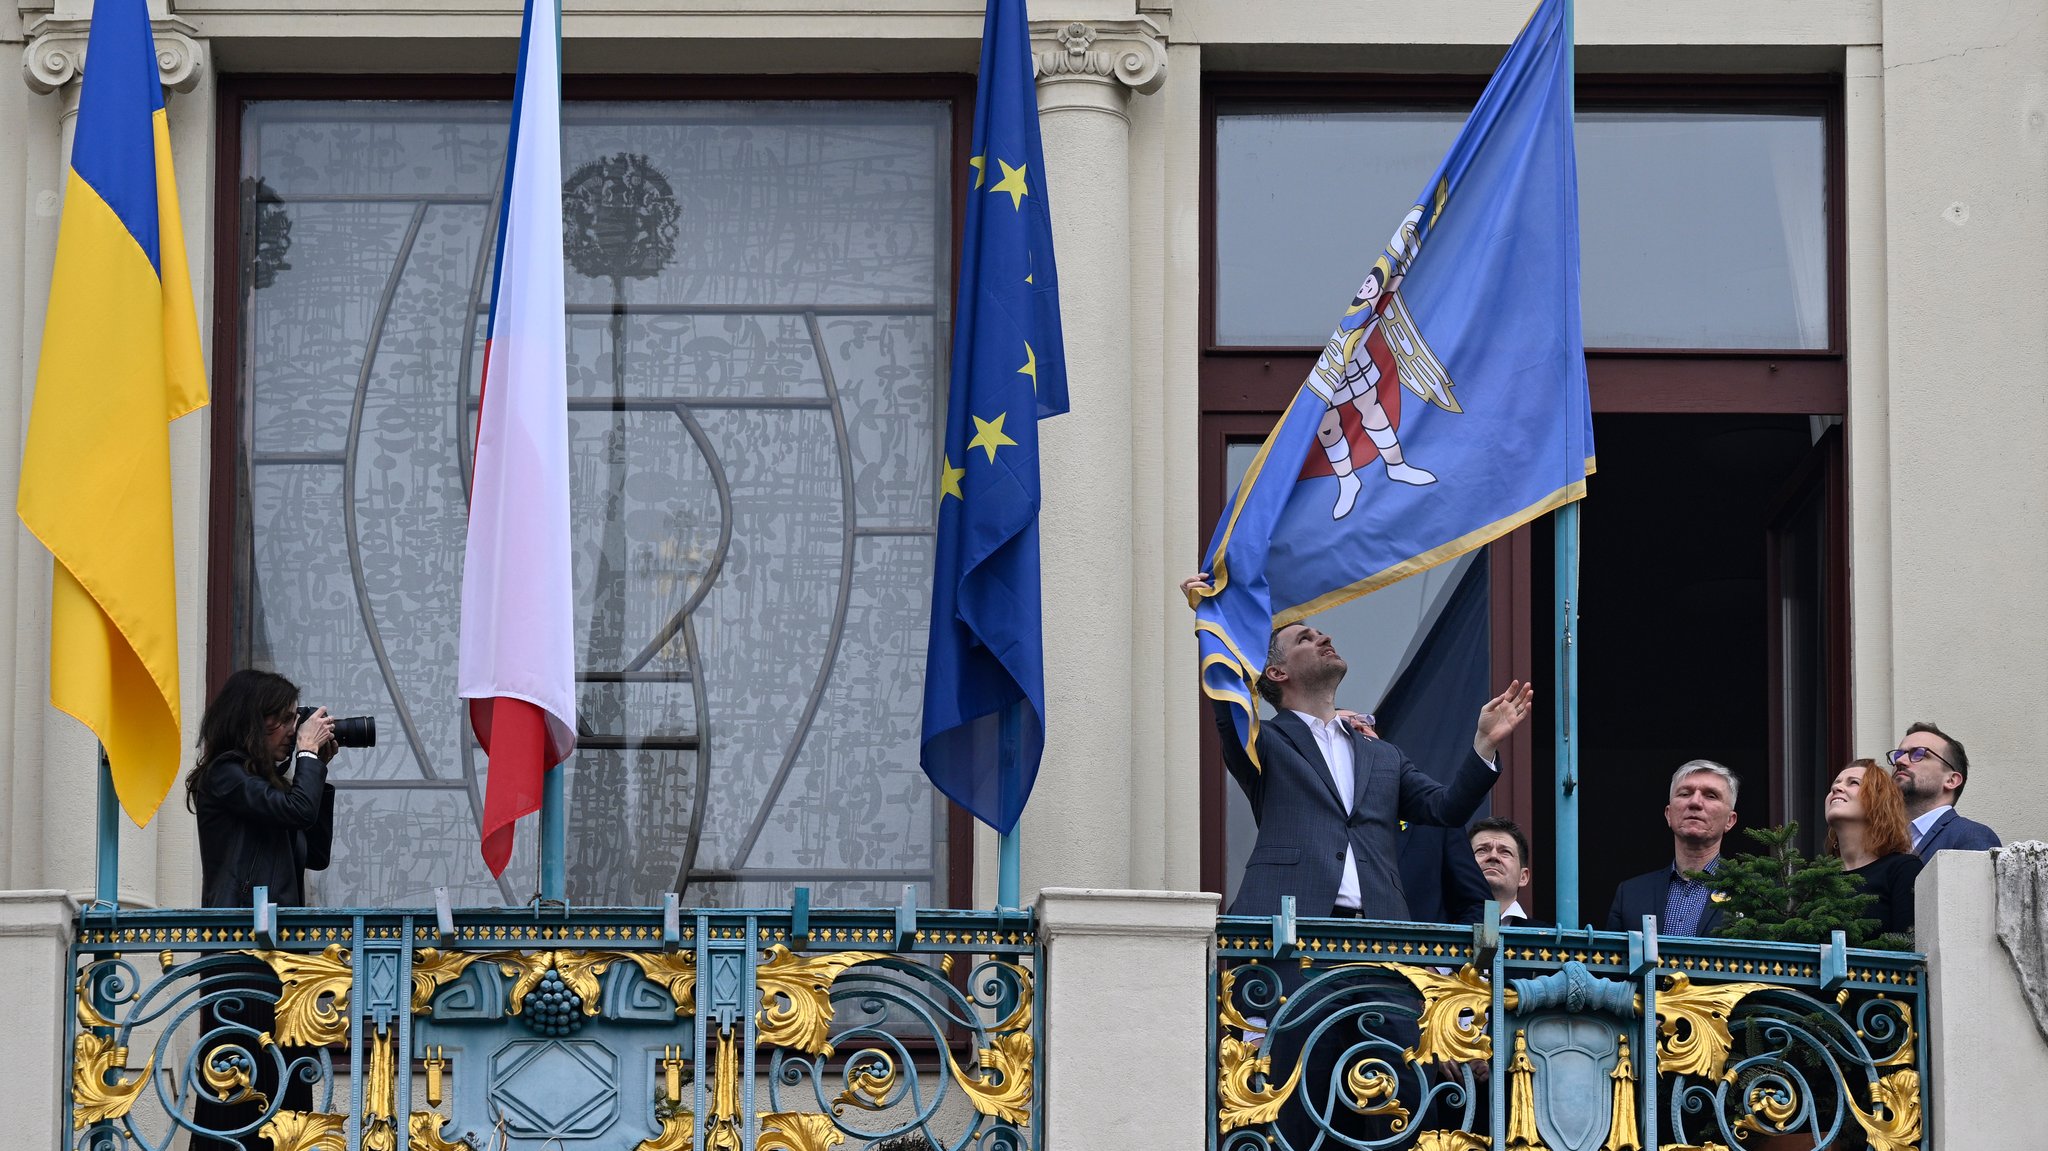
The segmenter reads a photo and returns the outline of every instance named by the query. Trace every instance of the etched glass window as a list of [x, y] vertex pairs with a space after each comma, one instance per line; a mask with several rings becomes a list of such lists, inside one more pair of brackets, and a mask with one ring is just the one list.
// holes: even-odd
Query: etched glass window
[[[910, 883], [923, 903], [944, 902], [945, 811], [916, 762], [934, 516], [932, 476], [948, 321], [951, 106], [944, 101], [572, 103], [564, 114], [565, 228], [581, 742], [569, 766], [569, 897], [579, 904], [647, 904], [680, 887], [687, 905], [777, 904], [801, 881], [820, 903], [895, 902]], [[493, 882], [477, 854], [485, 766], [454, 690], [466, 493], [509, 106], [495, 103], [278, 101], [247, 104], [243, 120], [235, 662], [277, 669], [302, 684], [304, 702], [379, 719], [380, 747], [341, 753], [334, 864], [311, 885], [323, 905], [419, 905], [444, 885], [458, 903], [524, 902], [536, 888], [537, 827], [522, 824], [513, 864]]]

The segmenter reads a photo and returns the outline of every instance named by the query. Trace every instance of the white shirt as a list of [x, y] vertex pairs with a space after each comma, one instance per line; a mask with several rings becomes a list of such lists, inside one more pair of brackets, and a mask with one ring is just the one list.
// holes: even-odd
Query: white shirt
[[1911, 823], [1912, 850], [1917, 852], [1921, 843], [1933, 826], [1949, 808], [1949, 805], [1942, 805], [1934, 808], [1915, 819]]
[[1501, 910], [1501, 919], [1504, 923], [1511, 917], [1519, 917], [1526, 920], [1530, 917], [1516, 899]]
[[[1290, 709], [1309, 729], [1330, 772], [1344, 810], [1349, 813], [1355, 805], [1355, 768], [1349, 730], [1340, 718], [1326, 722], [1308, 713]], [[1339, 888], [1335, 900], [1336, 908], [1355, 910], [1361, 909], [1360, 885], [1353, 848], [1347, 842]], [[1486, 765], [1498, 773], [1497, 757]]]
[[[1295, 714], [1307, 725], [1316, 742], [1331, 775], [1344, 810], [1350, 813], [1355, 803], [1355, 765], [1348, 731], [1342, 721], [1336, 719], [1326, 722], [1312, 715], [1296, 710]], [[1335, 907], [1357, 910], [1361, 907], [1360, 886], [1353, 848], [1347, 842]]]

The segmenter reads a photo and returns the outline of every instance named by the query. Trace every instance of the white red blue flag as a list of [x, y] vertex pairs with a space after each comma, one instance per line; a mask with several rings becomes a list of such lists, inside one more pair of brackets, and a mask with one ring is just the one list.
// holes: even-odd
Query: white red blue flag
[[515, 821], [540, 808], [545, 773], [574, 751], [576, 730], [574, 621], [571, 558], [560, 135], [560, 13], [558, 0], [526, 0], [495, 266], [463, 577], [458, 693], [467, 700], [472, 728], [490, 758], [481, 835], [482, 856], [493, 875], [501, 874], [511, 855]]

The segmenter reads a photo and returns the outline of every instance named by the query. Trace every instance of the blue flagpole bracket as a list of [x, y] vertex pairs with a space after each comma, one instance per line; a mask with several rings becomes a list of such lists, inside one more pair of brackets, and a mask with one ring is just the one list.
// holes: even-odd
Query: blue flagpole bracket
[[[674, 952], [680, 948], [681, 941], [680, 918], [680, 897], [677, 891], [664, 892], [663, 902], [662, 949], [666, 952]], [[792, 942], [794, 942], [794, 932], [792, 932]]]
[[1471, 963], [1476, 970], [1491, 971], [1501, 942], [1501, 907], [1497, 900], [1490, 899], [1485, 903], [1483, 919], [1473, 925], [1473, 942], [1474, 954]]
[[275, 932], [277, 905], [269, 900], [269, 888], [265, 885], [258, 885], [252, 889], [252, 940], [264, 948], [273, 950], [276, 946]]
[[903, 895], [896, 912], [893, 936], [893, 947], [897, 950], [905, 949], [914, 942], [917, 934], [918, 909], [913, 885], [907, 884], [903, 888]]
[[1298, 942], [1298, 932], [1296, 920], [1296, 896], [1282, 895], [1280, 912], [1272, 918], [1272, 938], [1270, 948], [1270, 955], [1276, 959], [1285, 957], [1294, 951]]
[[447, 888], [444, 886], [435, 888], [435, 912], [437, 943], [441, 948], [452, 948], [458, 943], [458, 936], [453, 920], [451, 903]]
[[1631, 978], [1639, 978], [1660, 965], [1658, 924], [1655, 915], [1644, 915], [1640, 932], [1631, 932], [1629, 938], [1629, 963]]
[[801, 950], [808, 947], [810, 937], [811, 893], [808, 886], [799, 885], [794, 888], [791, 909], [791, 922], [789, 930], [789, 946], [794, 950]]

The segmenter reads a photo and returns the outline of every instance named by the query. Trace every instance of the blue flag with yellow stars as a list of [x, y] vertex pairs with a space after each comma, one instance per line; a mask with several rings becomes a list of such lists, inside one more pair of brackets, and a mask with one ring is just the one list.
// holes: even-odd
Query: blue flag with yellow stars
[[[1499, 67], [1449, 152], [1379, 251], [1306, 380], [1254, 459], [1216, 527], [1206, 565], [1211, 585], [1194, 593], [1204, 692], [1231, 705], [1238, 734], [1256, 761], [1257, 712], [1252, 688], [1264, 670], [1270, 632], [1471, 550], [1584, 494], [1594, 455], [1579, 302], [1580, 266], [1573, 126], [1573, 61], [1569, 0], [1542, 0]], [[1328, 220], [1332, 243], [1386, 235], [1389, 222]]]
[[968, 178], [946, 430], [940, 464], [938, 524], [920, 763], [937, 788], [981, 820], [1005, 834], [1015, 827], [1034, 782], [1045, 737], [1038, 517], [1040, 496], [1037, 420], [1067, 410], [1067, 384], [1028, 22], [1024, 0], [989, 0], [985, 23]]

